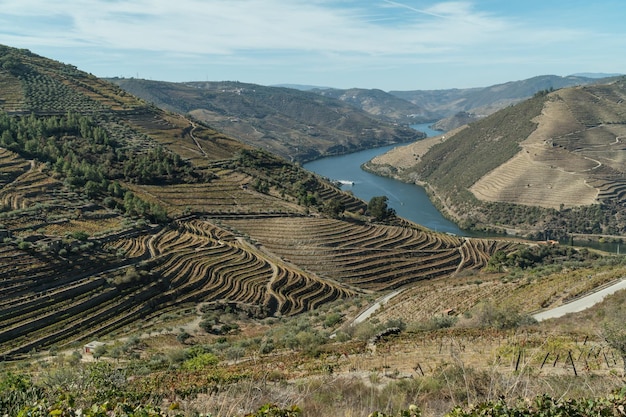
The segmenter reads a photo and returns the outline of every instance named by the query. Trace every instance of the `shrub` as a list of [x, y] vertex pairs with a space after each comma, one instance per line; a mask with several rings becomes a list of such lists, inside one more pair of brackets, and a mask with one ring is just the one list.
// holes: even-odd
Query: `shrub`
[[298, 406], [292, 406], [288, 408], [281, 408], [273, 404], [265, 404], [257, 410], [257, 412], [253, 414], [248, 414], [247, 417], [299, 417], [302, 413]]
[[479, 324], [484, 327], [492, 327], [498, 329], [510, 329], [518, 327], [522, 325], [532, 324], [537, 323], [535, 319], [528, 315], [520, 314], [516, 308], [501, 306], [496, 307], [490, 304], [486, 304], [481, 309], [477, 317]]
[[401, 410], [396, 414], [389, 414], [377, 411], [370, 413], [368, 417], [391, 417], [395, 416], [402, 417], [421, 417], [422, 413], [419, 407], [413, 404], [411, 404], [407, 409]]
[[261, 345], [260, 350], [261, 354], [268, 354], [272, 352], [275, 348], [274, 344], [272, 340], [267, 340], [269, 341], [264, 341]]
[[81, 241], [85, 241], [89, 238], [89, 234], [83, 231], [76, 231], [72, 233], [71, 232], [71, 237], [72, 237], [77, 240]]
[[494, 417], [517, 416], [601, 416], [616, 416], [625, 415], [626, 398], [623, 388], [621, 392], [611, 395], [606, 398], [592, 399], [554, 399], [547, 395], [538, 396], [532, 401], [519, 401], [515, 404], [508, 404], [505, 398], [478, 404], [466, 410], [459, 406], [455, 407], [446, 417], [467, 417], [490, 416]]
[[219, 360], [214, 354], [210, 353], [203, 353], [186, 360], [182, 365], [182, 369], [190, 371], [199, 371], [204, 369], [208, 367], [212, 367], [218, 364]]
[[324, 327], [333, 327], [339, 323], [340, 321], [341, 323], [342, 318], [341, 314], [337, 313], [329, 313], [331, 314], [327, 315], [324, 321]]
[[27, 250], [31, 248], [32, 246], [30, 242], [22, 241], [21, 240], [18, 244], [18, 248], [21, 250]]
[[192, 337], [188, 332], [184, 331], [177, 335], [177, 341], [184, 344], [188, 339]]
[[454, 316], [444, 315], [439, 316], [435, 316], [430, 319], [427, 325], [427, 329], [432, 330], [438, 329], [449, 328], [454, 326], [458, 320], [458, 317]]

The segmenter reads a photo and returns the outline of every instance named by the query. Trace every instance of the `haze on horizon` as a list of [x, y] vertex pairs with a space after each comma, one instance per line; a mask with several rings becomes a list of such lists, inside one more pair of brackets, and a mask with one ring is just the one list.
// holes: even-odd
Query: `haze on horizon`
[[167, 81], [235, 80], [266, 85], [283, 84], [302, 84], [346, 88], [354, 87], [402, 90], [480, 87], [547, 74], [566, 75], [585, 72], [626, 73], [626, 27], [626, 8], [619, 0], [581, 1], [563, 0], [514, 2], [494, 0], [455, 1], [395, 0], [360, 1], [356, 0], [182, 0], [175, 1], [68, 0], [60, 4], [43, 0], [0, 0], [0, 44], [29, 49], [34, 53], [74, 65], [99, 77], [134, 77]]

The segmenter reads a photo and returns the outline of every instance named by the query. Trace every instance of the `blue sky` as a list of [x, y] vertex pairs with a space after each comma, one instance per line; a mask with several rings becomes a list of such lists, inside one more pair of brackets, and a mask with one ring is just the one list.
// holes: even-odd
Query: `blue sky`
[[269, 85], [284, 83], [316, 85], [343, 88], [357, 87], [390, 90], [461, 88], [485, 86], [547, 74], [564, 75], [583, 72], [625, 73], [626, 69], [626, 6], [622, 0], [485, 0], [463, 1], [383, 0], [123, 0], [0, 0], [0, 44], [29, 49], [35, 53], [74, 65], [97, 76], [135, 77], [172, 81], [234, 80]]

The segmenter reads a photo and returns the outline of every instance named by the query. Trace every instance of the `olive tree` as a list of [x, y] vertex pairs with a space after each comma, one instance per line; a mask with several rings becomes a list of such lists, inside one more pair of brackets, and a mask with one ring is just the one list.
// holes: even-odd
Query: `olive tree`
[[375, 196], [370, 199], [367, 209], [368, 213], [378, 221], [382, 221], [386, 219], [395, 215], [395, 210], [387, 206], [388, 196]]

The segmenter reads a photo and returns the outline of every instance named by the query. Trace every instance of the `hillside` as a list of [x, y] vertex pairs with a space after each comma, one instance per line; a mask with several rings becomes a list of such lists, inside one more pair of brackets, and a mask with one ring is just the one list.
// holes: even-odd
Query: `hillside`
[[12, 356], [54, 344], [67, 345], [132, 327], [144, 320], [207, 302], [230, 302], [257, 318], [297, 315], [333, 301], [414, 285], [421, 281], [483, 267], [495, 251], [513, 252], [518, 244], [464, 239], [433, 233], [393, 216], [387, 224], [373, 224], [367, 214], [367, 204], [320, 178], [280, 158], [240, 142], [197, 121], [153, 107], [115, 86], [69, 66], [40, 57], [26, 51], [4, 47], [0, 48], [0, 132], [0, 231], [3, 241], [0, 251], [0, 277], [3, 283], [0, 311], [0, 355]]
[[376, 119], [366, 112], [355, 108], [339, 100], [295, 89], [264, 86], [237, 82], [201, 82], [173, 83], [133, 79], [116, 79], [109, 80], [132, 94], [167, 110], [190, 115], [220, 131], [246, 143], [294, 161], [305, 162], [324, 156], [353, 152], [358, 150], [398, 143], [413, 141], [425, 135], [412, 129]]
[[[529, 313], [556, 306], [622, 278], [626, 270], [623, 256], [607, 256], [562, 245], [540, 245], [502, 239], [465, 238], [429, 231], [392, 215], [377, 223], [368, 211], [368, 204], [284, 159], [241, 142], [194, 119], [150, 105], [115, 86], [70, 66], [20, 50], [0, 46], [0, 395], [0, 415], [171, 416], [331, 416], [464, 415], [461, 407], [476, 412], [529, 412], [623, 415], [624, 394], [589, 401], [624, 386], [620, 350], [602, 335], [602, 322], [613, 320], [624, 333], [624, 292], [577, 316], [534, 323]], [[482, 127], [501, 141], [515, 143], [534, 127], [513, 107]], [[539, 114], [549, 97], [541, 96], [520, 106], [530, 119]], [[436, 138], [418, 142], [436, 150], [474, 126], [450, 133], [452, 139]], [[606, 121], [620, 112], [621, 98], [603, 90], [618, 106], [601, 114]], [[519, 135], [508, 139], [499, 136], [510, 122]], [[601, 142], [593, 141], [591, 151], [605, 150]], [[373, 315], [358, 324], [356, 319], [373, 309]], [[593, 138], [585, 133], [575, 146]], [[459, 155], [450, 150], [446, 156], [459, 161]], [[428, 167], [436, 174], [440, 159]], [[593, 113], [580, 107], [580, 118]]]
[[432, 112], [425, 109], [423, 104], [410, 102], [388, 93], [381, 90], [373, 89], [362, 89], [356, 88], [343, 90], [330, 88], [322, 89], [311, 89], [311, 91], [325, 97], [331, 97], [339, 100], [357, 108], [361, 109], [374, 116], [381, 119], [393, 122], [407, 124], [415, 124], [424, 123], [439, 119], [440, 115]]
[[621, 220], [624, 203], [622, 190], [626, 169], [623, 161], [621, 139], [625, 132], [626, 112], [626, 83], [623, 79], [607, 84], [568, 88], [537, 95], [531, 99], [500, 111], [463, 129], [404, 148], [399, 148], [369, 163], [370, 169], [407, 180], [426, 183], [452, 215], [469, 225], [493, 226], [523, 230], [527, 233], [546, 232], [554, 236], [567, 237], [570, 233], [621, 235], [626, 231], [626, 224]]

